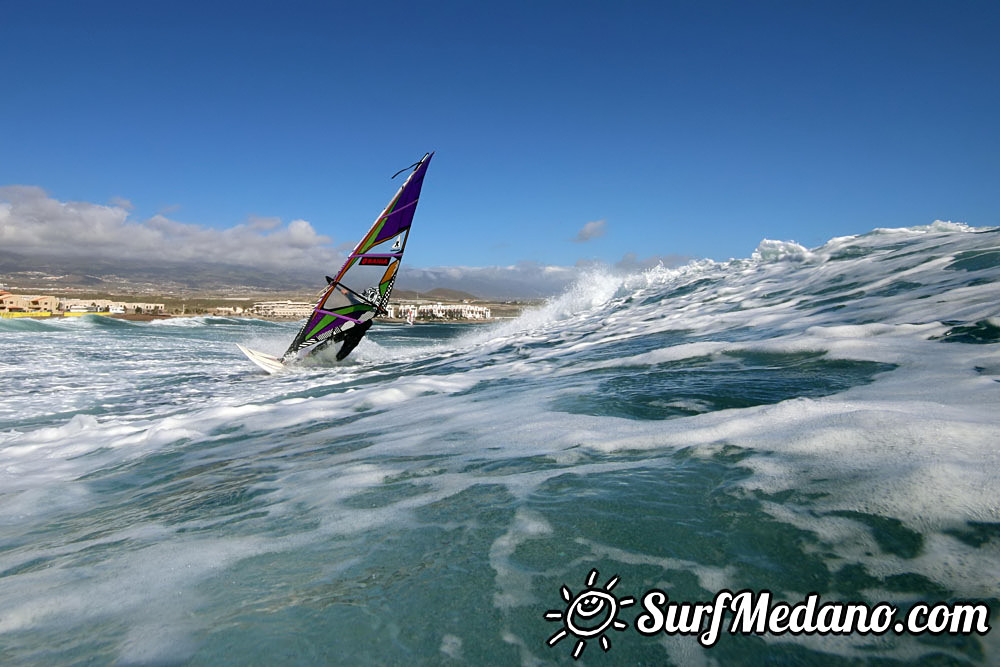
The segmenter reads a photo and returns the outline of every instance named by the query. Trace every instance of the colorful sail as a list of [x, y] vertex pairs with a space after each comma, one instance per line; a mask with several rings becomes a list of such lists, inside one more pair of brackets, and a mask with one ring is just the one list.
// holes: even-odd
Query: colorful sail
[[300, 330], [284, 355], [285, 362], [303, 357], [332, 343], [344, 341], [336, 357], [342, 360], [358, 344], [376, 316], [384, 314], [403, 254], [427, 167], [433, 152], [423, 157], [363, 238], [349, 256], [335, 277], [327, 277], [328, 285], [319, 298], [312, 314]]

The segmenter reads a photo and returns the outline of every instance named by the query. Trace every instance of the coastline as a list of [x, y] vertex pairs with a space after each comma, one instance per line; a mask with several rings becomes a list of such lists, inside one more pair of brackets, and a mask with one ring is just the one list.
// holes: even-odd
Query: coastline
[[100, 312], [59, 312], [44, 311], [40, 312], [9, 312], [0, 313], [0, 319], [62, 319], [83, 317], [89, 315], [134, 321], [147, 321], [159, 319], [168, 319], [174, 317], [185, 317], [189, 315], [151, 314], [139, 314]]
[[[83, 298], [79, 295], [64, 305], [65, 297], [44, 296], [18, 289], [19, 293], [3, 292], [9, 302], [19, 297], [22, 303], [7, 303], [0, 307], [0, 319], [24, 318], [37, 319], [76, 317], [94, 315], [130, 321], [148, 321], [165, 318], [208, 316], [259, 319], [267, 321], [299, 321], [311, 311], [310, 299], [299, 297], [300, 301], [295, 303], [288, 300], [289, 305], [303, 306], [296, 311], [278, 313], [260, 309], [262, 298], [275, 298], [274, 295], [260, 295], [255, 298], [237, 298], [207, 294], [190, 298], [177, 298], [172, 296], [142, 295], [147, 299], [156, 299], [154, 303], [147, 302], [133, 303], [135, 296], [104, 293], [92, 293]], [[486, 323], [518, 317], [524, 309], [537, 305], [538, 301], [497, 301], [474, 299], [447, 299], [405, 298], [391, 303], [388, 308], [397, 316], [381, 316], [378, 320], [385, 323], [406, 323], [407, 319], [398, 315], [411, 309], [420, 311], [414, 323]], [[90, 310], [78, 311], [78, 306], [88, 306]]]
[[[214, 313], [144, 314], [97, 312], [22, 312], [0, 313], [0, 319], [58, 319], [77, 318], [85, 316], [94, 316], [131, 321], [147, 321], [178, 318], [209, 317], [222, 317], [236, 319], [249, 319], [278, 322], [291, 322], [302, 321], [303, 317], [278, 317], [254, 315], [223, 313]], [[488, 319], [466, 319], [462, 318], [418, 319], [411, 323], [403, 318], [380, 317], [376, 318], [379, 323], [402, 325], [407, 324], [420, 325], [450, 323], [465, 324], [488, 324], [497, 321], [511, 319], [511, 316], [501, 316]]]

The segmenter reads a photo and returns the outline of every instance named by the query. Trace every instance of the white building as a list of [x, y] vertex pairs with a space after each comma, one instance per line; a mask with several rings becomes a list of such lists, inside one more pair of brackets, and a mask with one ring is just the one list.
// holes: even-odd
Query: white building
[[59, 304], [59, 309], [68, 312], [106, 312], [123, 314], [128, 313], [141, 313], [150, 314], [163, 312], [166, 306], [162, 303], [128, 302], [113, 301], [104, 299], [76, 299], [62, 298]]
[[438, 303], [434, 304], [420, 305], [416, 307], [417, 318], [461, 319], [482, 320], [491, 319], [491, 313], [490, 308], [483, 306], [478, 306], [470, 304], [445, 304]]
[[300, 318], [307, 317], [313, 312], [314, 304], [305, 302], [295, 302], [287, 300], [285, 301], [272, 301], [255, 303], [248, 311], [251, 314], [263, 317], [286, 318]]
[[388, 318], [407, 319], [410, 313], [412, 312], [415, 318], [417, 315], [417, 306], [413, 304], [391, 304], [386, 306], [386, 315]]

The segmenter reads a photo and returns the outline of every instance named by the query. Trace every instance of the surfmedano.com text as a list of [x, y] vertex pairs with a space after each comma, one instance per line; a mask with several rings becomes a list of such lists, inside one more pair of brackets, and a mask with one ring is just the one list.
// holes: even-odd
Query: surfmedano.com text
[[658, 634], [698, 636], [699, 643], [706, 648], [713, 647], [720, 637], [726, 616], [730, 618], [728, 629], [729, 634], [756, 635], [813, 635], [882, 635], [890, 631], [899, 634], [985, 634], [989, 632], [989, 608], [986, 604], [940, 603], [915, 603], [901, 618], [897, 607], [883, 601], [872, 606], [859, 602], [821, 602], [819, 593], [810, 593], [803, 601], [792, 604], [780, 601], [772, 603], [772, 593], [768, 590], [719, 591], [711, 602], [671, 602], [665, 592], [655, 589], [645, 592], [640, 601], [644, 611], [636, 618], [635, 625], [638, 632], [647, 636]]

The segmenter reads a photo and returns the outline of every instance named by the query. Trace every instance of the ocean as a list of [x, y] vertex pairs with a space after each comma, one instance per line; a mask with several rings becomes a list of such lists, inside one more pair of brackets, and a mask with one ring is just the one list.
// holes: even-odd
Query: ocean
[[[280, 354], [299, 324], [202, 316], [140, 323], [94, 317], [54, 320], [0, 320], [0, 662], [7, 664], [657, 664], [692, 665], [999, 664], [1000, 629], [985, 634], [729, 634], [707, 649], [690, 633], [641, 635], [636, 629], [644, 592], [656, 589], [678, 602], [710, 602], [720, 590], [766, 592], [793, 605], [818, 592], [823, 602], [888, 603], [904, 611], [919, 603], [970, 601], [988, 605], [994, 628], [1000, 601], [1000, 230], [938, 222], [931, 226], [880, 230], [807, 249], [790, 242], [764, 241], [750, 258], [625, 274], [594, 269], [566, 291], [516, 319], [487, 324], [377, 324], [348, 361], [319, 360], [271, 377], [259, 371], [234, 344]], [[616, 626], [590, 634], [570, 622], [577, 594], [592, 587], [613, 593]]]

